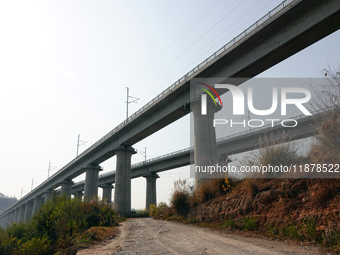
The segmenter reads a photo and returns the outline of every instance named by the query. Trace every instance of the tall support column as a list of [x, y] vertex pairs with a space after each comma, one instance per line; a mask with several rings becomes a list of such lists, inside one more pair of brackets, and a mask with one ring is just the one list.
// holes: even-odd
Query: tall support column
[[45, 191], [44, 203], [45, 202], [46, 202], [52, 198], [52, 189], [49, 189]]
[[5, 226], [6, 228], [9, 224], [9, 216], [8, 211], [5, 216]]
[[73, 192], [72, 195], [74, 195], [75, 198], [82, 200], [84, 193], [83, 191], [76, 191], [78, 192]]
[[28, 222], [30, 221], [32, 217], [33, 207], [33, 201], [28, 201], [26, 204], [25, 214], [24, 218], [24, 222]]
[[112, 201], [112, 190], [114, 187], [111, 183], [108, 183], [104, 184], [100, 186], [103, 190], [102, 198], [106, 200], [107, 202], [111, 203]]
[[18, 223], [19, 219], [18, 221], [19, 217], [19, 213], [20, 209], [19, 207], [15, 209], [14, 219], [13, 222]]
[[44, 198], [40, 197], [35, 197], [34, 199], [33, 208], [32, 217], [38, 212], [41, 206], [44, 202]]
[[15, 213], [13, 209], [12, 211], [10, 211], [9, 215], [10, 213], [9, 220], [9, 225], [12, 225], [14, 218], [14, 213]]
[[151, 204], [157, 205], [156, 192], [156, 181], [158, 177], [159, 179], [159, 175], [155, 173], [146, 173], [148, 174], [144, 174], [143, 177], [146, 178], [146, 209], [149, 209]]
[[121, 145], [117, 148], [116, 153], [117, 158], [116, 162], [115, 185], [115, 189], [114, 202], [116, 206], [117, 213], [124, 216], [130, 216], [131, 212], [131, 156], [137, 152], [131, 147], [126, 147]]
[[11, 211], [8, 212], [7, 223], [9, 225], [11, 225]]
[[85, 168], [86, 175], [85, 179], [84, 198], [85, 200], [89, 200], [97, 196], [98, 194], [98, 179], [99, 171], [102, 171], [102, 168], [98, 165], [94, 166], [90, 165], [86, 167]]
[[75, 183], [71, 180], [63, 180], [65, 181], [61, 182], [61, 195], [66, 195], [67, 198], [71, 198], [72, 186]]
[[19, 207], [19, 217], [18, 222], [24, 222], [25, 216], [26, 205], [23, 205]]
[[[218, 163], [218, 155], [217, 148], [215, 127], [213, 126], [213, 122], [215, 113], [221, 109], [220, 105], [215, 106], [215, 105], [209, 98], [206, 103], [207, 105], [206, 113], [207, 114], [203, 115], [201, 109], [201, 101], [200, 99], [190, 102], [190, 107], [193, 113], [194, 119], [194, 156], [195, 166], [206, 167], [214, 165]], [[195, 172], [195, 183], [196, 188], [203, 182], [207, 179], [207, 174], [202, 172]], [[221, 177], [221, 175], [217, 175], [216, 177]]]
[[11, 212], [8, 212], [7, 221], [7, 225], [11, 225]]

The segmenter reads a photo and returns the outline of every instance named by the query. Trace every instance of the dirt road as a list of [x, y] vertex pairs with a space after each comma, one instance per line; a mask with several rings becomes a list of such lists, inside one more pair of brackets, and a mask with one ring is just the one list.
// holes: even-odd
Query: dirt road
[[234, 255], [257, 254], [261, 255], [270, 254], [322, 254], [317, 248], [310, 247], [305, 248], [294, 246], [277, 241], [270, 241], [267, 239], [262, 239], [239, 236], [235, 234], [226, 234], [204, 228], [172, 222], [154, 220], [150, 218], [140, 218], [138, 219], [130, 219], [120, 225], [120, 235], [103, 245], [99, 245], [89, 249], [79, 251], [76, 255], [98, 255], [117, 254], [121, 255], [140, 254], [179, 254], [223, 254]]

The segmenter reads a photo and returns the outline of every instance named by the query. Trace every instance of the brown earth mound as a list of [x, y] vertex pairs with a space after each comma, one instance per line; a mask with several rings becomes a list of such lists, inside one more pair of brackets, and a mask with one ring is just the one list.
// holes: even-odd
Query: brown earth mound
[[271, 222], [288, 223], [298, 223], [303, 221], [307, 217], [313, 216], [320, 228], [330, 227], [339, 225], [340, 215], [340, 180], [336, 179], [249, 179], [240, 183], [231, 193], [198, 205], [193, 208], [189, 211], [188, 218], [195, 218], [199, 221], [204, 222], [210, 222], [221, 221], [232, 218], [235, 219], [246, 216], [256, 216], [259, 225], [266, 224]]

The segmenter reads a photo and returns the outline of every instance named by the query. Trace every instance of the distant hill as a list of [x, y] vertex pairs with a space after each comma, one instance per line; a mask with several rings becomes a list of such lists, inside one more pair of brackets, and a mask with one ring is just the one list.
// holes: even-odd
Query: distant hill
[[0, 193], [0, 213], [5, 210], [12, 205], [18, 201], [17, 198], [13, 197], [9, 197], [4, 195], [5, 194]]

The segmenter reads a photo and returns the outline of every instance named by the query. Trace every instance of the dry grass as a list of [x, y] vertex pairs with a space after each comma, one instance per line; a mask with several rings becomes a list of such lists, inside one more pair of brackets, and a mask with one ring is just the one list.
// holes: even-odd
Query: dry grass
[[193, 207], [199, 204], [228, 193], [230, 188], [230, 184], [228, 179], [226, 178], [215, 178], [213, 179], [208, 179], [204, 182], [199, 185], [193, 192], [189, 199], [190, 208], [191, 207]]
[[112, 238], [118, 235], [118, 229], [115, 227], [92, 227], [84, 232], [82, 236], [83, 238], [87, 237], [90, 241], [91, 240], [100, 242], [110, 238]]
[[312, 206], [316, 208], [321, 206], [322, 207], [326, 206], [328, 202], [332, 199], [339, 193], [340, 189], [340, 180], [338, 179], [319, 179], [310, 189], [310, 196], [309, 200]]

